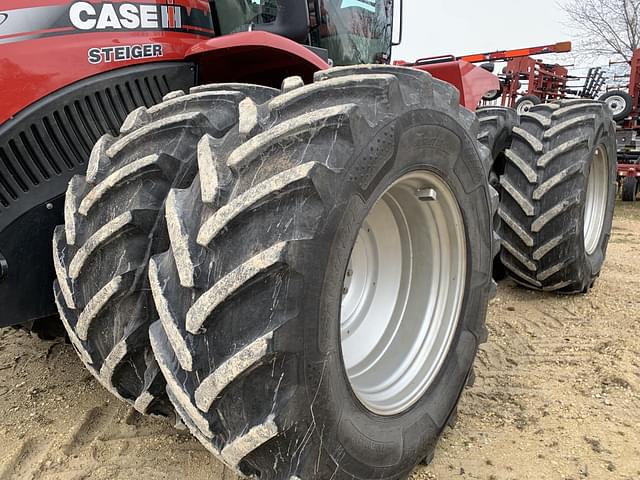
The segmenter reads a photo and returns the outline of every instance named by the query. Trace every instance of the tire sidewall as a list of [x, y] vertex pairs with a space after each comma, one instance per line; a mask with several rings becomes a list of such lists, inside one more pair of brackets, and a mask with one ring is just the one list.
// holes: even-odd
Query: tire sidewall
[[[583, 263], [589, 275], [584, 277], [590, 284], [583, 285], [583, 289], [588, 289], [599, 274], [603, 265], [611, 233], [617, 188], [617, 170], [615, 136], [614, 123], [605, 121], [599, 129], [596, 135], [587, 160], [584, 171], [584, 186], [581, 199], [579, 230], [580, 251], [583, 256]], [[596, 151], [600, 147], [605, 148], [608, 161], [608, 181], [607, 203], [601, 235], [596, 248], [592, 254], [586, 253], [584, 229], [587, 189], [588, 181]]]
[[[396, 154], [389, 160], [373, 160], [384, 163], [375, 181], [363, 188], [356, 182], [345, 180], [338, 206], [323, 227], [314, 250], [324, 252], [309, 259], [318, 274], [305, 286], [304, 355], [306, 393], [322, 448], [342, 469], [349, 478], [397, 478], [401, 472], [408, 472], [432, 449], [460, 395], [473, 362], [484, 323], [491, 272], [491, 219], [489, 189], [474, 139], [452, 118], [439, 112], [426, 110], [407, 114], [395, 122]], [[388, 417], [373, 414], [360, 403], [351, 389], [343, 364], [340, 343], [340, 309], [343, 281], [349, 258], [361, 224], [376, 201], [393, 182], [405, 174], [418, 169], [426, 169], [437, 174], [447, 183], [458, 200], [465, 227], [467, 250], [466, 292], [452, 345], [438, 375], [421, 400], [404, 413]], [[350, 169], [351, 173], [371, 169], [371, 156], [356, 155]], [[344, 178], [358, 178], [346, 172]]]

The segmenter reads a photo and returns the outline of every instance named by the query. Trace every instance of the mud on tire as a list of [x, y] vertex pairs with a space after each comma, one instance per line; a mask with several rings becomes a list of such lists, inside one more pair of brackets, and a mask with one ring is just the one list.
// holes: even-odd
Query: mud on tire
[[515, 128], [512, 146], [508, 151], [505, 173], [501, 180], [502, 196], [499, 213], [501, 219], [499, 231], [502, 243], [501, 260], [515, 281], [529, 288], [566, 293], [586, 292], [597, 278], [603, 264], [610, 235], [616, 190], [616, 144], [614, 126], [610, 112], [602, 103], [588, 100], [567, 100], [557, 103], [538, 105], [520, 116], [520, 127]]
[[65, 225], [55, 229], [53, 245], [57, 279], [53, 287], [59, 312], [70, 339], [85, 365], [106, 388], [141, 412], [165, 415], [173, 411], [165, 393], [164, 381], [149, 347], [148, 328], [157, 316], [148, 286], [147, 265], [150, 256], [169, 247], [164, 216], [165, 199], [170, 187], [189, 186], [195, 175], [196, 142], [203, 136], [222, 137], [237, 121], [240, 102], [262, 102], [272, 97], [275, 90], [239, 84], [222, 84], [207, 88], [194, 87], [189, 95], [179, 91], [170, 93], [156, 107], [135, 109], [125, 120], [119, 137], [103, 136], [94, 147], [90, 158], [86, 177], [76, 176], [70, 182], [65, 201]]
[[[507, 107], [483, 107], [475, 111], [479, 121], [479, 129], [478, 140], [491, 151], [492, 161], [489, 176], [489, 184], [501, 195], [500, 178], [504, 173], [506, 162], [506, 151], [511, 145], [513, 128], [519, 125], [519, 119], [515, 109]], [[507, 277], [506, 268], [501, 263], [499, 253], [494, 257], [493, 278], [498, 281]], [[494, 233], [498, 235], [500, 219], [496, 212], [493, 223]]]
[[[423, 459], [431, 456], [439, 435], [452, 414], [469, 375], [479, 343], [487, 338], [484, 322], [491, 289], [492, 217], [498, 197], [488, 184], [488, 151], [476, 143], [477, 125], [474, 114], [460, 107], [456, 89], [411, 69], [366, 66], [335, 69], [318, 73], [312, 86], [291, 80], [285, 83], [296, 86], [253, 112], [244, 111], [238, 124], [221, 141], [203, 137], [198, 144], [199, 175], [188, 189], [172, 189], [166, 207], [172, 249], [150, 259], [150, 283], [160, 318], [150, 330], [153, 351], [166, 378], [169, 397], [191, 431], [215, 455], [242, 475], [270, 479], [402, 479]], [[394, 180], [418, 167], [434, 172], [449, 186], [463, 213], [467, 253], [466, 286], [451, 346], [433, 383], [412, 408], [395, 416], [375, 415], [356, 398], [343, 366], [340, 335], [340, 302], [351, 249], [368, 209]]]

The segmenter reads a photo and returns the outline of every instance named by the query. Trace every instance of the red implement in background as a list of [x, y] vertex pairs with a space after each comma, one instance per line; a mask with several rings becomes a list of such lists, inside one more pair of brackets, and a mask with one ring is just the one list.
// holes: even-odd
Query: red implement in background
[[[435, 77], [455, 85], [461, 91], [461, 103], [474, 111], [487, 92], [502, 91], [502, 105], [514, 106], [521, 86], [520, 80], [529, 80], [528, 94], [540, 96], [542, 100], [560, 98], [566, 84], [568, 73], [564, 67], [556, 66], [551, 67], [529, 57], [533, 55], [570, 52], [572, 48], [571, 42], [561, 42], [556, 44], [459, 56], [449, 55], [421, 58], [414, 62], [396, 61], [395, 65], [411, 67], [427, 71]], [[501, 82], [497, 77], [486, 70], [475, 67], [472, 63], [503, 61], [509, 62], [505, 70], [505, 79]]]
[[560, 42], [555, 44], [549, 45], [509, 50], [504, 50], [478, 54], [464, 55], [455, 58], [461, 60], [471, 63], [475, 63], [499, 61], [509, 61], [517, 58], [521, 58], [536, 55], [554, 53], [566, 53], [572, 51], [572, 42]]

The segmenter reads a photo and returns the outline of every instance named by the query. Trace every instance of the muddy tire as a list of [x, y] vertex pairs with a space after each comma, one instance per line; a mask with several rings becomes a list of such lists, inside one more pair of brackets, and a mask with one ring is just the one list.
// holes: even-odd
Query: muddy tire
[[88, 369], [109, 390], [118, 397], [132, 404], [142, 413], [166, 415], [173, 411], [166, 395], [164, 381], [149, 347], [148, 327], [157, 317], [148, 284], [147, 266], [150, 256], [169, 247], [164, 216], [165, 199], [170, 187], [189, 186], [195, 175], [196, 143], [202, 136], [221, 137], [237, 122], [241, 102], [250, 97], [260, 101], [267, 101], [276, 90], [233, 84], [212, 86], [209, 90], [196, 86], [189, 95], [176, 91], [167, 95], [162, 103], [150, 108], [140, 107], [127, 117], [117, 138], [107, 135], [101, 138], [92, 150], [86, 177], [76, 176], [70, 182], [65, 201], [65, 225], [55, 228], [53, 246], [57, 279], [54, 285], [54, 293], [59, 312], [70, 339]]
[[622, 200], [626, 202], [635, 202], [637, 197], [638, 189], [638, 181], [637, 177], [625, 177], [622, 183]]
[[598, 276], [603, 264], [610, 235], [616, 191], [616, 145], [614, 125], [610, 113], [602, 103], [586, 100], [567, 100], [556, 103], [536, 106], [520, 117], [520, 127], [515, 128], [512, 145], [508, 151], [505, 172], [501, 180], [502, 196], [499, 212], [501, 220], [499, 234], [502, 241], [501, 259], [514, 281], [529, 288], [566, 293], [586, 292]]
[[[160, 318], [150, 329], [153, 350], [166, 379], [169, 396], [190, 430], [213, 454], [242, 475], [265, 479], [404, 479], [419, 461], [429, 457], [465, 386], [479, 343], [486, 339], [485, 315], [492, 284], [490, 273], [492, 249], [491, 218], [498, 199], [488, 184], [488, 152], [476, 142], [477, 123], [473, 114], [460, 106], [457, 90], [421, 72], [400, 67], [345, 67], [318, 73], [313, 84], [285, 81], [294, 87], [254, 112], [247, 112], [221, 142], [203, 137], [198, 147], [200, 173], [190, 188], [170, 191], [167, 214], [172, 249], [152, 258], [148, 275]], [[404, 341], [386, 344], [388, 348], [409, 350], [422, 331], [444, 331], [435, 325], [449, 325], [446, 335], [434, 343], [440, 353], [430, 373], [423, 369], [427, 363], [406, 361], [419, 373], [414, 391], [403, 374], [391, 387], [379, 387], [378, 396], [367, 389], [364, 378], [354, 374], [353, 335], [364, 333], [347, 316], [346, 298], [358, 298], [359, 288], [375, 287], [378, 275], [362, 281], [364, 271], [383, 272], [390, 278], [402, 262], [392, 258], [393, 267], [365, 270], [358, 267], [367, 236], [379, 234], [377, 223], [406, 217], [424, 211], [426, 221], [405, 223], [404, 238], [417, 248], [442, 246], [442, 266], [433, 265], [449, 286], [444, 317], [434, 316], [432, 330], [424, 329], [426, 321], [400, 327]], [[415, 288], [397, 288], [421, 319], [424, 294], [424, 277]], [[445, 220], [447, 230], [424, 229], [432, 214]], [[373, 368], [388, 379], [395, 365], [385, 354], [385, 362]], [[413, 271], [431, 272], [417, 259]], [[389, 323], [407, 317], [389, 314]]]
[[[508, 107], [484, 107], [475, 111], [479, 121], [479, 131], [478, 140], [491, 151], [492, 161], [489, 177], [489, 184], [501, 195], [500, 178], [504, 173], [506, 161], [505, 151], [511, 146], [513, 129], [518, 125], [519, 121], [516, 110]], [[507, 275], [506, 268], [501, 264], [500, 255], [495, 255], [493, 269], [493, 277], [496, 281], [503, 280]], [[500, 218], [496, 213], [493, 224], [495, 234], [499, 231]]]

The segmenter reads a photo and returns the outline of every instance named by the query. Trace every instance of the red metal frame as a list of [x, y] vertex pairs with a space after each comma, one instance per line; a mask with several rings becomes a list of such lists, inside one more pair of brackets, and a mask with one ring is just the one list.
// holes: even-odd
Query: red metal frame
[[527, 81], [526, 95], [534, 95], [546, 102], [565, 98], [566, 94], [568, 77], [568, 69], [560, 65], [550, 65], [538, 60], [528, 57], [511, 59], [504, 70], [503, 91], [501, 102], [503, 106], [515, 107], [517, 100], [522, 94], [523, 81]]
[[633, 108], [630, 114], [630, 118], [626, 120], [623, 126], [624, 129], [637, 130], [639, 129], [638, 124], [638, 118], [640, 115], [640, 109], [639, 105], [640, 99], [640, 49], [636, 49], [633, 54], [630, 63], [630, 78], [628, 88], [628, 92], [633, 100]]
[[509, 61], [518, 58], [527, 57], [535, 55], [554, 53], [566, 53], [572, 51], [572, 42], [560, 42], [556, 44], [516, 49], [490, 52], [486, 53], [466, 55], [456, 57], [457, 60], [462, 60], [471, 63], [475, 63], [499, 61]]
[[638, 142], [634, 139], [640, 134], [639, 115], [640, 117], [640, 49], [634, 50], [630, 63], [630, 71], [628, 88], [628, 92], [632, 99], [633, 107], [629, 116], [623, 123], [618, 132], [618, 137], [627, 137], [626, 133], [631, 136], [631, 140], [620, 143], [618, 150], [618, 164], [617, 171], [618, 183], [621, 185], [624, 178], [634, 176], [640, 180], [640, 164], [636, 163], [640, 157], [640, 151], [625, 146]]

